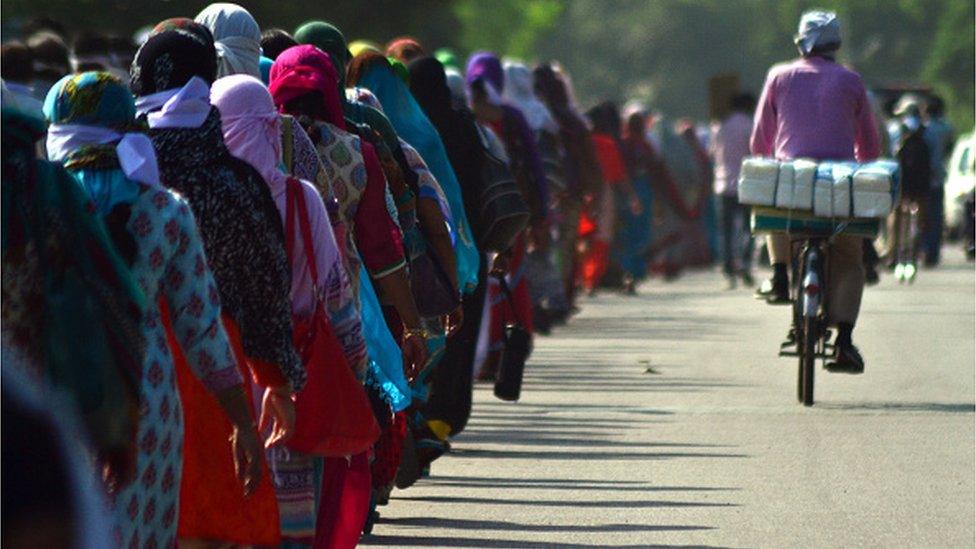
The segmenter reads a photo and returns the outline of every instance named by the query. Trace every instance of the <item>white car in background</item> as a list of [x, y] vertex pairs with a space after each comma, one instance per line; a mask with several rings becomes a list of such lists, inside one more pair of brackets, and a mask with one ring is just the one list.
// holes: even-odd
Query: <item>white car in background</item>
[[971, 132], [960, 137], [955, 145], [947, 167], [947, 177], [944, 188], [945, 220], [945, 225], [949, 235], [955, 237], [961, 236], [960, 232], [965, 226], [965, 203], [967, 199], [976, 189], [976, 140]]

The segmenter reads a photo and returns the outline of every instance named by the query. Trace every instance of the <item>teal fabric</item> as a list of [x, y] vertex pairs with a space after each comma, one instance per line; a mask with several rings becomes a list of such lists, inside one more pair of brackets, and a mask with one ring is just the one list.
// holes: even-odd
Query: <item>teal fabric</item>
[[627, 274], [637, 281], [643, 279], [646, 275], [647, 258], [646, 253], [652, 241], [652, 214], [653, 208], [650, 181], [646, 173], [632, 179], [632, 186], [641, 204], [641, 213], [635, 216], [631, 211], [629, 198], [621, 192], [615, 192], [616, 208], [619, 221], [619, 231], [615, 238], [613, 254], [615, 260]]
[[[120, 132], [130, 131], [135, 125], [135, 109], [134, 98], [127, 88], [115, 77], [103, 72], [86, 72], [81, 74], [66, 76], [52, 87], [45, 100], [44, 113], [51, 124], [79, 125], [104, 127]], [[69, 155], [64, 162], [89, 195], [99, 215], [106, 215], [118, 204], [133, 202], [140, 191], [140, 185], [126, 176], [119, 167], [113, 144], [103, 146], [84, 147]]]
[[366, 70], [357, 85], [371, 90], [383, 106], [384, 112], [401, 138], [417, 149], [442, 188], [450, 205], [457, 237], [455, 247], [459, 285], [465, 293], [472, 292], [478, 281], [479, 253], [475, 245], [466, 216], [460, 187], [440, 137], [434, 127], [419, 106], [402, 80], [398, 78], [388, 65], [375, 64]]
[[269, 84], [270, 76], [270, 72], [271, 68], [274, 63], [274, 60], [263, 56], [261, 56], [259, 62], [259, 66], [261, 74], [261, 78], [264, 84], [267, 85]]
[[363, 329], [369, 360], [366, 382], [378, 390], [383, 398], [396, 413], [405, 409], [412, 403], [411, 390], [403, 371], [403, 363], [401, 351], [386, 326], [385, 318], [366, 269], [362, 267], [360, 273], [360, 298], [362, 309], [361, 313]]

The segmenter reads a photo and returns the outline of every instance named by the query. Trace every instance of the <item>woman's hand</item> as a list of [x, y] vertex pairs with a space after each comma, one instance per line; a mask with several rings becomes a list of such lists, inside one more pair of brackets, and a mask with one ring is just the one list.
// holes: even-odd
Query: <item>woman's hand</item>
[[497, 254], [493, 260], [492, 265], [490, 270], [490, 274], [496, 276], [505, 276], [508, 272], [510, 264], [508, 252]]
[[250, 496], [257, 488], [261, 479], [261, 468], [263, 456], [263, 450], [259, 442], [255, 426], [251, 425], [235, 425], [230, 440], [232, 444], [235, 472], [243, 488], [244, 496]]
[[290, 388], [286, 387], [273, 388], [269, 387], [265, 391], [262, 401], [262, 407], [259, 424], [259, 431], [264, 432], [270, 426], [272, 431], [264, 441], [264, 447], [269, 448], [285, 442], [294, 434], [295, 424], [295, 409]]
[[637, 216], [641, 215], [643, 211], [643, 207], [639, 198], [636, 193], [632, 193], [629, 198], [629, 205], [632, 215]]
[[420, 372], [426, 362], [427, 356], [427, 349], [426, 340], [423, 330], [419, 329], [405, 329], [402, 347], [403, 363], [404, 371], [408, 379], [412, 381]]
[[444, 323], [446, 335], [448, 337], [452, 336], [460, 329], [463, 324], [464, 320], [463, 306], [459, 305], [454, 311], [445, 316]]

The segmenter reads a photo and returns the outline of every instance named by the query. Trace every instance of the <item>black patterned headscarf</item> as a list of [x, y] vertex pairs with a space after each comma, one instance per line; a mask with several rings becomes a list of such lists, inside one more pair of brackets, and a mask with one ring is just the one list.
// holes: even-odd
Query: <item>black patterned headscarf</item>
[[197, 76], [210, 84], [215, 80], [217, 69], [217, 57], [212, 38], [207, 30], [200, 25], [191, 22], [192, 26], [174, 27], [152, 35], [139, 50], [132, 65], [130, 87], [135, 95], [142, 96], [184, 86], [192, 77]]

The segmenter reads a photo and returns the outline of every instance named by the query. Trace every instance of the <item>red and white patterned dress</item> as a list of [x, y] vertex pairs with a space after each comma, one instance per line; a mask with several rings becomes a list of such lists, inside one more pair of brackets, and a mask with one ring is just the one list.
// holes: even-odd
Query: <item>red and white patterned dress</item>
[[114, 512], [120, 536], [120, 547], [165, 548], [175, 547], [182, 461], [183, 419], [174, 366], [158, 304], [161, 298], [168, 303], [173, 329], [193, 372], [211, 392], [216, 392], [242, 383], [226, 333], [220, 321], [220, 300], [212, 273], [209, 269], [193, 215], [186, 202], [173, 192], [155, 187], [143, 186], [132, 203], [127, 228], [139, 246], [132, 270], [150, 304], [143, 325], [147, 345], [140, 397], [142, 401], [138, 433], [137, 477], [114, 496]]

